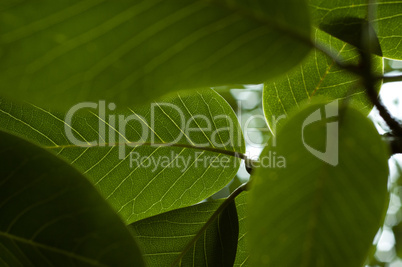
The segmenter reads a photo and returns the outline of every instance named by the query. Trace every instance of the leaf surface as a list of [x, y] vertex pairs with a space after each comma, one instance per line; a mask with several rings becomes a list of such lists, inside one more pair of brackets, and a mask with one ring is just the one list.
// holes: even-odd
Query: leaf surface
[[237, 213], [239, 224], [239, 232], [237, 249], [235, 262], [233, 266], [238, 267], [245, 267], [250, 265], [249, 256], [250, 255], [248, 239], [248, 229], [247, 225], [248, 215], [248, 200], [249, 194], [246, 192], [244, 192], [237, 196], [235, 201], [236, 205]]
[[[344, 100], [360, 110], [367, 115], [373, 106], [365, 94], [365, 88], [361, 85], [359, 76], [341, 68], [330, 58], [318, 50], [313, 50], [299, 66], [274, 81], [265, 83], [263, 94], [263, 103], [264, 113], [271, 129], [274, 133], [283, 122], [285, 117], [304, 103], [316, 98], [323, 98], [329, 100]], [[316, 28], [314, 37], [316, 42], [323, 45], [334, 54], [338, 56], [344, 64], [357, 64], [359, 59], [359, 53], [354, 47]], [[378, 75], [382, 75], [383, 71], [383, 60], [379, 57], [373, 57], [373, 69]], [[378, 91], [381, 85], [377, 83], [376, 88]]]
[[93, 0], [53, 1], [47, 0], [22, 2], [14, 0], [3, 4], [0, 8], [0, 94], [29, 101], [40, 106], [67, 107], [81, 101], [104, 99], [128, 106], [152, 100], [171, 91], [239, 83], [240, 84], [260, 83], [290, 69], [306, 55], [312, 46], [310, 40], [310, 27], [307, 3], [303, 0], [272, 0], [256, 2], [245, 0], [228, 1], [218, 0], [167, 1], [157, 0], [127, 0], [115, 1]]
[[0, 132], [0, 212], [1, 216], [0, 225], [0, 265], [5, 266], [145, 266], [138, 246], [123, 223], [95, 189], [79, 172], [52, 154], [26, 141], [4, 132]]
[[[157, 104], [153, 104], [134, 109], [109, 109], [111, 103], [97, 103], [95, 108], [83, 108], [72, 115], [71, 123], [65, 121], [65, 114], [50, 112], [39, 107], [30, 105], [20, 105], [4, 100], [0, 104], [0, 128], [22, 136], [54, 152], [66, 160], [88, 177], [120, 215], [128, 223], [171, 210], [195, 204], [215, 193], [225, 186], [235, 175], [240, 165], [240, 159], [224, 153], [233, 154], [234, 151], [241, 153], [245, 151], [241, 130], [234, 112], [224, 99], [212, 90], [183, 92], [160, 100]], [[71, 135], [81, 143], [72, 143]], [[99, 112], [104, 105], [104, 116]]]
[[[218, 208], [222, 204], [223, 200], [217, 200], [215, 201], [207, 202], [157, 215], [134, 223], [129, 226], [138, 240], [144, 253], [144, 256], [149, 266], [170, 266]], [[239, 231], [235, 204], [233, 203], [226, 207], [223, 211], [207, 229], [190, 250], [183, 257], [180, 266], [233, 266], [235, 258], [237, 245], [237, 240]]]
[[[392, 59], [402, 59], [402, 29], [400, 26], [402, 23], [402, 0], [377, 0], [373, 2], [374, 18], [372, 22], [381, 47], [383, 56]], [[351, 18], [363, 19], [367, 20], [368, 16], [368, 1], [364, 0], [355, 0], [347, 1], [337, 0], [331, 1], [309, 0], [309, 3], [311, 10], [313, 24], [318, 26], [335, 30], [340, 27], [344, 27], [346, 22]]]
[[[253, 184], [250, 193], [250, 226], [249, 230], [251, 258], [255, 266], [362, 266], [367, 256], [375, 235], [382, 224], [388, 202], [387, 182], [388, 170], [388, 151], [372, 122], [355, 109], [341, 107], [338, 116], [335, 102], [327, 105], [317, 104], [311, 105], [299, 112], [286, 123], [278, 134], [277, 146], [273, 148], [267, 147], [261, 155], [261, 162], [265, 162], [263, 167], [257, 168], [252, 178]], [[282, 161], [281, 156], [285, 159], [286, 165], [272, 165], [273, 161]]]

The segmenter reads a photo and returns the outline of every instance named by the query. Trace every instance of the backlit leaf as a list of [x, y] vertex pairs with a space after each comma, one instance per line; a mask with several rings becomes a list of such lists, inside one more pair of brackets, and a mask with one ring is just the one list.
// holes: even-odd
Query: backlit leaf
[[[235, 176], [241, 160], [224, 153], [244, 152], [244, 141], [235, 114], [228, 104], [216, 93], [211, 89], [204, 91], [194, 91], [194, 95], [183, 92], [163, 99], [156, 104], [148, 105], [141, 108], [109, 110], [113, 103], [93, 103], [96, 107], [82, 109], [73, 114], [71, 123], [64, 121], [65, 114], [49, 112], [39, 107], [30, 105], [20, 105], [4, 100], [0, 104], [0, 128], [22, 136], [56, 153], [77, 168], [88, 177], [126, 222], [130, 223], [157, 214], [198, 203], [221, 189]], [[125, 127], [124, 119], [119, 122], [119, 118], [130, 119]], [[100, 119], [102, 115], [102, 105], [106, 116]], [[170, 141], [175, 146], [166, 146]]]
[[276, 147], [266, 147], [261, 156], [261, 161], [266, 166], [269, 159], [279, 161], [283, 157], [286, 162], [284, 167], [273, 166], [269, 168], [262, 166], [256, 169], [250, 194], [250, 248], [251, 258], [255, 266], [342, 266], [349, 267], [362, 266], [367, 256], [375, 235], [382, 224], [388, 202], [387, 184], [388, 168], [388, 152], [372, 122], [355, 109], [341, 107], [338, 114], [337, 105], [333, 103], [326, 105], [311, 105], [298, 113], [283, 126], [279, 133]]
[[[402, 23], [402, 0], [377, 0], [373, 2], [374, 18], [372, 22], [380, 44], [383, 56], [394, 59], [402, 59], [402, 29], [400, 26]], [[312, 11], [312, 20], [315, 25], [329, 29], [329, 28], [336, 29], [344, 26], [348, 18], [368, 19], [368, 3], [371, 1], [363, 0], [351, 0], [347, 1], [339, 0], [328, 1], [316, 0], [309, 0], [309, 4]]]
[[[318, 50], [314, 50], [309, 55], [302, 63], [302, 64], [283, 76], [274, 81], [265, 83], [263, 94], [263, 102], [264, 112], [268, 123], [271, 129], [275, 133], [276, 129], [285, 121], [284, 118], [295, 109], [299, 108], [303, 102], [306, 102], [313, 98], [324, 98], [328, 100], [345, 99], [353, 106], [360, 110], [367, 115], [373, 106], [365, 94], [365, 89], [360, 83], [360, 78], [356, 75], [346, 70], [342, 69], [330, 58]], [[359, 59], [359, 54], [354, 47], [320, 30], [316, 29], [315, 34], [315, 41], [324, 45], [334, 54], [341, 58], [344, 64], [357, 64]], [[374, 71], [380, 76], [383, 72], [383, 63], [380, 57], [373, 58]], [[381, 84], [379, 83], [375, 86], [379, 90]]]
[[311, 48], [308, 8], [304, 0], [261, 1], [257, 2], [242, 0], [231, 1], [215, 0], [194, 0], [190, 1], [176, 0], [123, 0], [115, 1], [93, 0], [25, 1], [13, 0], [3, 4], [0, 9], [0, 93], [31, 102], [42, 106], [67, 107], [80, 101], [104, 99], [128, 106], [151, 100], [170, 91], [230, 84], [260, 83], [288, 70], [301, 61]]

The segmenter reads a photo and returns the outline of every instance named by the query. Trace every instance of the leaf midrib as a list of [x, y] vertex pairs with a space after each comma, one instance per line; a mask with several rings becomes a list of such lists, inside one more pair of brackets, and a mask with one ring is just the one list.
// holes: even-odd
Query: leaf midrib
[[[330, 65], [328, 66], [323, 75], [320, 79], [316, 87], [313, 91], [309, 97], [310, 98], [314, 96], [316, 92], [320, 89], [322, 83], [325, 79], [328, 74], [329, 74], [331, 70], [334, 66], [335, 65], [335, 61], [333, 58], [332, 61]], [[339, 51], [336, 57], [339, 57], [340, 55], [343, 51], [346, 46], [346, 42]], [[317, 50], [314, 52], [317, 53]]]
[[51, 149], [49, 150], [55, 149], [78, 148], [83, 148], [106, 147], [114, 147], [123, 145], [134, 146], [143, 146], [164, 147], [176, 147], [194, 149], [207, 151], [220, 154], [223, 154], [237, 158], [246, 159], [246, 155], [240, 152], [235, 151], [216, 148], [210, 147], [200, 147], [186, 144], [174, 143], [176, 144], [164, 143], [138, 142], [123, 142], [121, 143], [118, 142], [114, 143], [105, 143], [93, 145], [94, 144], [83, 145], [79, 145], [70, 144], [66, 145], [46, 146], [42, 146], [46, 149]]

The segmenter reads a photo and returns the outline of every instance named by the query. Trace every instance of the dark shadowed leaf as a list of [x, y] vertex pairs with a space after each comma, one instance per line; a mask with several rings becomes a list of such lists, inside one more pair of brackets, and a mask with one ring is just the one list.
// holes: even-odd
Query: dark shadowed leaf
[[0, 266], [144, 266], [141, 254], [134, 240], [121, 220], [88, 181], [80, 173], [63, 161], [52, 154], [21, 139], [4, 132], [0, 132]]
[[337, 105], [332, 103], [327, 105], [311, 105], [298, 113], [285, 124], [278, 134], [277, 147], [265, 149], [261, 155], [262, 163], [272, 156], [278, 161], [282, 157], [287, 161], [284, 168], [271, 168], [261, 167], [256, 169], [250, 195], [250, 252], [255, 266], [337, 266], [351, 267], [362, 266], [367, 256], [375, 235], [382, 224], [388, 202], [387, 184], [388, 168], [388, 152], [372, 122], [356, 110], [343, 107], [338, 111]]
[[[324, 31], [343, 41], [348, 43], [362, 50], [362, 51], [366, 51], [367, 45], [371, 45], [371, 52], [379, 56], [382, 56], [382, 53], [378, 38], [372, 26], [368, 24], [367, 20], [359, 18], [351, 17], [344, 17], [337, 21], [333, 21], [330, 23], [321, 25], [320, 28]], [[368, 28], [369, 30], [369, 39], [365, 35]], [[370, 44], [367, 43], [369, 40]]]
[[[216, 200], [172, 211], [139, 221], [129, 226], [138, 240], [143, 252], [148, 265], [157, 267], [162, 266], [171, 266], [186, 246], [199, 231], [208, 220], [218, 207], [222, 204], [223, 200]], [[239, 231], [235, 203], [230, 204], [208, 228], [189, 251], [182, 259], [180, 266], [233, 266], [236, 254], [237, 240]]]

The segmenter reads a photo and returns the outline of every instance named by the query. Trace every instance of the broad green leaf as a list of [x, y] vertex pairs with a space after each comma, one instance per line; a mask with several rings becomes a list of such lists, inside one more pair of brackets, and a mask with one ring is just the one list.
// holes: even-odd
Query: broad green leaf
[[[388, 58], [397, 59], [402, 59], [402, 27], [399, 26], [402, 25], [402, 0], [377, 0], [373, 2], [374, 18], [372, 22], [380, 44], [383, 56]], [[345, 23], [349, 18], [368, 19], [368, 5], [370, 1], [364, 0], [351, 0], [347, 1], [337, 0], [331, 1], [313, 0], [309, 0], [313, 23], [314, 24], [321, 27], [335, 29], [338, 27], [345, 27]]]
[[238, 196], [235, 201], [236, 205], [239, 227], [239, 232], [237, 250], [236, 255], [235, 262], [233, 266], [238, 267], [244, 267], [249, 266], [249, 256], [250, 254], [248, 240], [248, 228], [246, 222], [248, 215], [247, 207], [248, 199], [248, 192], [244, 192]]
[[[278, 133], [277, 146], [273, 148], [267, 146], [260, 158], [261, 166], [256, 169], [250, 194], [250, 213], [249, 226], [251, 259], [255, 266], [340, 266], [349, 267], [362, 266], [367, 256], [375, 235], [382, 223], [388, 201], [387, 185], [388, 167], [387, 161], [389, 152], [371, 121], [355, 109], [342, 107], [339, 112], [334, 102], [326, 105], [314, 104], [302, 110], [289, 120]], [[267, 167], [269, 161], [285, 161], [284, 164]]]
[[[341, 68], [330, 58], [318, 50], [313, 50], [300, 65], [287, 74], [282, 76], [274, 81], [265, 83], [263, 94], [263, 103], [264, 111], [268, 124], [275, 135], [276, 128], [284, 122], [284, 117], [294, 109], [298, 108], [304, 102], [316, 97], [325, 98], [329, 100], [342, 99], [346, 99], [353, 106], [360, 110], [367, 115], [373, 106], [365, 94], [365, 89], [360, 83], [360, 78], [355, 74]], [[315, 29], [315, 41], [324, 44], [334, 54], [338, 55], [345, 64], [357, 64], [359, 59], [359, 55], [356, 48], [320, 30]], [[381, 58], [375, 57], [373, 61], [375, 71], [380, 76], [383, 72], [383, 62]], [[379, 91], [380, 83], [375, 86]]]
[[127, 106], [150, 100], [169, 91], [232, 84], [260, 83], [288, 70], [301, 61], [311, 48], [308, 8], [305, 0], [272, 0], [256, 2], [244, 0], [227, 1], [219, 0], [194, 0], [190, 1], [176, 0], [134, 0], [106, 1], [100, 0], [24, 1], [14, 0], [3, 4], [0, 8], [0, 93], [19, 99], [27, 100], [35, 104], [62, 107], [82, 101], [105, 99]]
[[[245, 151], [243, 137], [234, 112], [221, 96], [209, 89], [204, 91], [181, 92], [151, 105], [133, 109], [109, 109], [114, 104], [100, 102], [97, 107], [83, 109], [72, 115], [72, 122], [64, 122], [65, 114], [49, 112], [36, 106], [20, 105], [4, 100], [0, 104], [0, 128], [22, 136], [56, 153], [77, 168], [88, 177], [120, 215], [128, 223], [171, 210], [195, 204], [210, 196], [221, 189], [235, 176], [240, 164], [240, 159], [230, 156], [234, 151], [242, 153]], [[67, 136], [66, 131], [82, 142], [82, 147]], [[102, 106], [106, 107], [104, 119], [99, 119], [102, 115]], [[125, 127], [125, 120], [120, 118], [130, 118]], [[174, 146], [167, 146], [170, 141]]]
[[26, 141], [4, 132], [0, 132], [0, 266], [145, 266], [138, 246], [121, 220], [88, 181], [76, 170], [52, 154]]
[[[129, 226], [138, 240], [147, 262], [148, 266], [171, 266], [187, 245], [199, 231], [221, 204], [224, 200], [216, 200], [172, 211], [139, 221]], [[180, 266], [233, 266], [234, 260], [236, 255], [237, 241], [239, 231], [235, 204], [231, 203], [207, 229], [194, 245], [192, 249], [182, 257]]]

